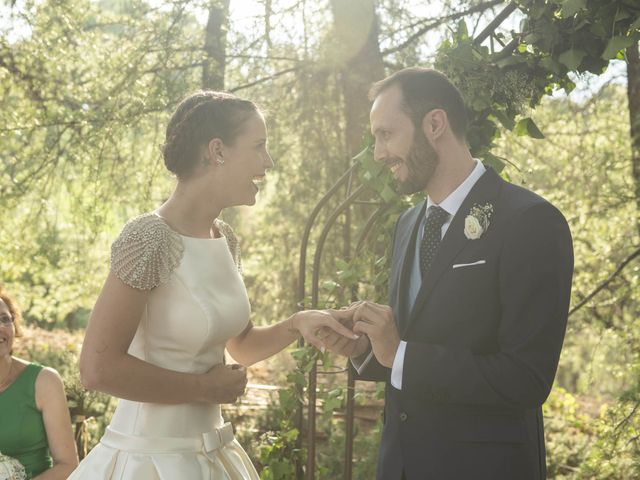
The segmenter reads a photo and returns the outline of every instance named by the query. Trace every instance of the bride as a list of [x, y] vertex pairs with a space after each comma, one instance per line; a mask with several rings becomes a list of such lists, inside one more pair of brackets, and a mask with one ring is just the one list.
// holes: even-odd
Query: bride
[[[166, 480], [171, 479], [259, 479], [256, 470], [234, 437], [232, 426], [221, 419], [220, 404], [233, 402], [244, 393], [247, 379], [245, 367], [279, 352], [302, 334], [309, 343], [322, 346], [314, 332], [327, 326], [348, 337], [354, 335], [327, 313], [316, 311], [299, 312], [282, 321], [266, 327], [254, 327], [249, 319], [250, 305], [241, 275], [237, 240], [229, 226], [217, 218], [223, 208], [239, 205], [254, 205], [258, 188], [255, 183], [274, 165], [267, 151], [267, 136], [264, 118], [254, 103], [226, 93], [206, 91], [191, 94], [181, 102], [168, 123], [163, 151], [165, 166], [178, 177], [173, 195], [158, 209], [129, 220], [111, 247], [111, 269], [91, 315], [80, 359], [81, 379], [87, 388], [106, 392], [121, 399], [103, 438], [69, 478], [78, 479]], [[242, 365], [224, 365], [224, 348]]]

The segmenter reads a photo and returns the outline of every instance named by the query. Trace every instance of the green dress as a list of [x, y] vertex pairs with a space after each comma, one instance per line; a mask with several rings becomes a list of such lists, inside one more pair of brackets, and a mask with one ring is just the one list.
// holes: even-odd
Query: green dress
[[0, 393], [0, 452], [17, 459], [25, 466], [28, 479], [39, 474], [52, 466], [42, 414], [36, 407], [35, 392], [35, 381], [42, 367], [31, 362], [6, 390]]

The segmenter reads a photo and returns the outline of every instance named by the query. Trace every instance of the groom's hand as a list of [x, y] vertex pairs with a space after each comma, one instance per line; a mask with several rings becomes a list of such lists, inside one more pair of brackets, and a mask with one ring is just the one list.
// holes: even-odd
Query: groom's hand
[[[370, 342], [366, 335], [361, 335], [356, 339], [346, 337], [331, 329], [325, 327], [318, 332], [318, 336], [322, 341], [325, 347], [329, 350], [340, 355], [351, 357], [358, 357], [365, 353], [369, 348]], [[355, 309], [350, 308], [338, 310], [328, 310], [329, 313], [345, 327], [352, 331], [353, 327], [353, 316]]]
[[400, 341], [400, 337], [396, 325], [392, 310], [389, 306], [377, 304], [372, 302], [365, 301], [358, 305], [353, 313], [353, 331], [358, 334], [366, 334], [370, 340], [374, 355], [380, 364], [391, 369]]
[[330, 331], [340, 337], [347, 338], [353, 341], [358, 339], [358, 336], [353, 333], [350, 328], [345, 327], [344, 324], [336, 320], [328, 311], [322, 310], [306, 310], [295, 313], [291, 318], [291, 322], [294, 329], [300, 332], [308, 343], [323, 351], [326, 346], [319, 334], [323, 331]]

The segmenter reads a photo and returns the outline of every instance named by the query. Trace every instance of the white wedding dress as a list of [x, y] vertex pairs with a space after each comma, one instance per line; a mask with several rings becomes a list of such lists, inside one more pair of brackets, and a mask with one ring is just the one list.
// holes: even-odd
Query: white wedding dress
[[[112, 270], [126, 283], [133, 287], [150, 290], [148, 302], [129, 350], [130, 354], [152, 364], [179, 372], [204, 373], [223, 361], [226, 340], [242, 332], [249, 320], [250, 306], [238, 266], [237, 245], [229, 227], [222, 222], [216, 224], [225, 236], [214, 239], [201, 239], [183, 236], [170, 229], [161, 217], [152, 212], [129, 221], [112, 247]], [[234, 438], [231, 425], [223, 422], [219, 405], [199, 403], [173, 405], [139, 402], [120, 399], [110, 424], [100, 442], [79, 465], [69, 479], [104, 480], [258, 480], [258, 475], [246, 453]]]

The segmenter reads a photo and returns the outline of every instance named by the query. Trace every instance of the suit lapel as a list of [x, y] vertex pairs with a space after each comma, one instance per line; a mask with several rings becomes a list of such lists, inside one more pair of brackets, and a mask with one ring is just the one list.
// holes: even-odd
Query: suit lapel
[[417, 317], [417, 313], [421, 310], [426, 300], [444, 272], [450, 268], [454, 259], [470, 242], [464, 234], [464, 227], [465, 219], [474, 204], [484, 204], [496, 197], [499, 192], [502, 180], [492, 168], [488, 167], [486, 171], [473, 187], [456, 213], [442, 241], [428, 273], [423, 280], [421, 287], [410, 314], [402, 332], [404, 334]]
[[420, 222], [424, 214], [426, 207], [426, 199], [420, 204], [416, 205], [408, 215], [404, 223], [407, 226], [397, 233], [397, 237], [398, 249], [396, 250], [401, 256], [398, 260], [399, 271], [394, 275], [398, 284], [396, 299], [396, 304], [398, 312], [398, 321], [399, 325], [408, 324], [407, 317], [409, 312], [408, 297], [409, 283], [415, 250], [416, 240]]

